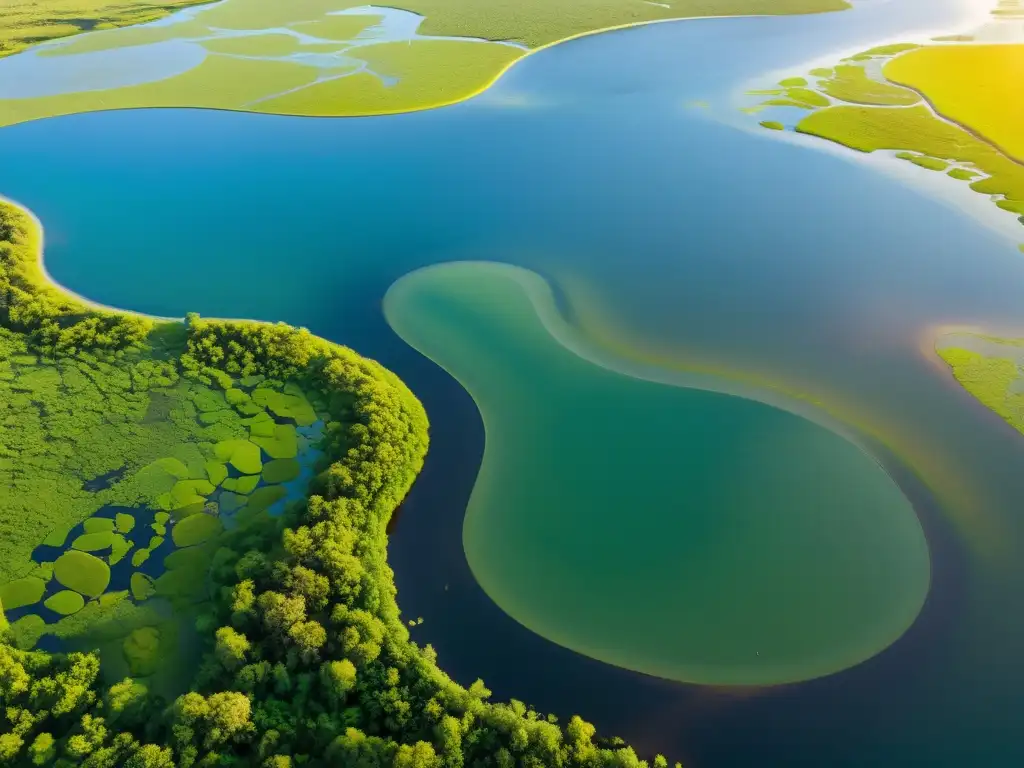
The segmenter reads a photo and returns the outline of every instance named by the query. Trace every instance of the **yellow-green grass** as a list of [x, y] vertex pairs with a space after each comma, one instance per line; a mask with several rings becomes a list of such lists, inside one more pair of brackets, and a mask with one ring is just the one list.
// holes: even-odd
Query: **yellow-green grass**
[[61, 585], [89, 597], [97, 597], [105, 591], [110, 579], [110, 570], [107, 564], [95, 556], [75, 550], [63, 553], [54, 563], [54, 576]]
[[874, 80], [869, 77], [863, 67], [858, 65], [844, 64], [835, 67], [831, 76], [821, 82], [818, 87], [832, 97], [849, 103], [891, 106], [908, 106], [920, 102], [920, 96], [915, 92], [902, 87]]
[[887, 78], [915, 89], [924, 94], [939, 113], [985, 137], [1012, 157], [1024, 161], [1024, 98], [1021, 91], [1024, 80], [1024, 45], [958, 45], [924, 47], [899, 56], [885, 65], [884, 72]]
[[70, 615], [76, 613], [84, 607], [85, 601], [83, 597], [77, 592], [68, 590], [64, 590], [54, 594], [44, 602], [45, 607], [61, 615]]
[[[369, 72], [329, 79], [354, 68], [341, 60], [336, 71], [306, 67], [293, 61], [232, 58], [227, 55], [280, 56], [301, 50], [343, 51], [347, 42], [379, 19], [375, 15], [327, 16], [327, 12], [360, 6], [355, 0], [228, 0], [179, 24], [111, 30], [87, 35], [41, 52], [48, 56], [65, 56], [173, 40], [198, 41], [210, 52], [202, 64], [186, 73], [149, 83], [34, 98], [0, 100], [0, 126], [52, 116], [100, 110], [152, 107], [204, 107], [289, 114], [345, 116], [402, 112], [431, 108], [464, 100], [489, 87], [511, 64], [529, 52], [523, 48], [489, 42], [427, 39], [360, 46], [344, 51], [351, 57], [365, 60], [373, 72], [400, 80], [390, 87]], [[463, 36], [498, 41], [517, 41], [534, 50], [575, 36], [646, 22], [713, 15], [782, 14], [836, 11], [850, 7], [845, 0], [670, 0], [665, 5], [632, 0], [504, 0], [483, 4], [465, 0], [408, 0], [401, 8], [427, 16], [420, 31], [428, 35]], [[283, 27], [319, 37], [323, 42], [296, 48], [296, 41], [274, 34], [207, 39], [219, 35], [213, 28], [255, 32]]]
[[1018, 431], [1024, 434], [1024, 393], [1010, 391], [1019, 374], [1018, 366], [1013, 359], [987, 356], [971, 350], [955, 347], [938, 349], [938, 354], [950, 367], [955, 378], [965, 389], [985, 406], [997, 414]]
[[768, 106], [792, 106], [811, 109], [826, 107], [830, 104], [829, 99], [818, 92], [806, 87], [787, 87], [782, 97], [768, 100], [764, 103]]
[[172, 539], [177, 547], [189, 547], [206, 541], [223, 530], [223, 526], [217, 518], [211, 515], [203, 514], [197, 514], [186, 518], [173, 526], [172, 531]]
[[63, 94], [36, 98], [0, 100], [0, 127], [46, 117], [102, 110], [155, 107], [200, 107], [244, 110], [249, 102], [315, 82], [319, 70], [295, 62], [240, 59], [211, 54], [196, 68], [177, 76], [149, 83], [114, 89]]
[[386, 85], [378, 76], [365, 72], [326, 81], [259, 103], [256, 108], [270, 112], [301, 115], [367, 115], [429, 108], [463, 100], [485, 89], [499, 72], [521, 57], [522, 51], [513, 47], [447, 40], [420, 40], [411, 45], [403, 42], [383, 43], [361, 46], [351, 54], [365, 61], [376, 75], [399, 79], [397, 83]]
[[248, 35], [236, 37], [225, 37], [203, 41], [202, 46], [209, 52], [245, 56], [263, 56], [278, 57], [287, 56], [299, 50], [301, 46], [297, 38], [281, 33], [273, 33], [264, 35]]
[[1, 0], [0, 5], [0, 57], [10, 55], [35, 44], [91, 30], [125, 26], [156, 20], [182, 8], [209, 0], [106, 0]]
[[635, 0], [492, 0], [485, 2], [466, 0], [403, 0], [401, 7], [427, 16], [420, 30], [423, 34], [478, 37], [494, 40], [512, 40], [535, 47], [600, 29], [663, 19], [708, 16], [799, 14], [842, 10], [850, 7], [846, 0], [667, 0], [661, 5]]
[[953, 168], [948, 171], [948, 175], [952, 178], [963, 181], [970, 181], [974, 179], [979, 175], [977, 172], [962, 168]]
[[934, 158], [970, 164], [989, 176], [970, 183], [971, 188], [984, 194], [1003, 195], [1010, 201], [1024, 201], [1024, 166], [1011, 160], [990, 144], [966, 130], [937, 118], [923, 105], [904, 108], [870, 107], [842, 105], [818, 111], [806, 116], [797, 126], [798, 131], [828, 139], [866, 153], [881, 149], [916, 151]]
[[896, 157], [910, 162], [923, 168], [934, 171], [943, 171], [948, 168], [949, 163], [932, 157], [905, 152], [898, 152]]
[[133, 598], [137, 601], [142, 601], [153, 595], [155, 591], [155, 586], [153, 580], [148, 576], [140, 572], [133, 572], [130, 578], [130, 589]]

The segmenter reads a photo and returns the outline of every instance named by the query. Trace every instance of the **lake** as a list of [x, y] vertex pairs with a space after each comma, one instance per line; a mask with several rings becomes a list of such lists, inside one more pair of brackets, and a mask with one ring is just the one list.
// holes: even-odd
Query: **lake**
[[[711, 20], [663, 24], [580, 40], [528, 58], [485, 95], [456, 107], [410, 115], [352, 120], [303, 119], [183, 110], [100, 113], [20, 125], [0, 131], [1, 192], [30, 207], [46, 225], [48, 269], [59, 282], [95, 301], [156, 314], [254, 317], [298, 324], [380, 360], [408, 381], [432, 416], [432, 446], [425, 470], [395, 524], [391, 553], [404, 614], [425, 619], [413, 637], [436, 646], [442, 666], [463, 683], [482, 676], [497, 698], [515, 697], [564, 716], [577, 711], [606, 732], [697, 766], [803, 765], [896, 766], [1006, 765], [1024, 758], [1016, 727], [1022, 701], [1024, 626], [1017, 603], [1024, 575], [1019, 553], [1024, 529], [1015, 507], [1024, 494], [1024, 441], [962, 391], [929, 351], [933, 328], [959, 324], [1024, 329], [1024, 262], [1012, 240], [853, 157], [739, 127], [732, 94], [752, 77], [917, 30], [955, 24], [958, 2], [865, 2], [849, 15]], [[394, 281], [428, 264], [467, 259], [516, 263], [551, 282], [572, 326], [637, 377], [766, 401], [855, 438], [881, 462], [916, 511], [929, 548], [932, 586], [917, 621], [895, 644], [854, 668], [806, 682], [765, 688], [712, 688], [649, 677], [572, 652], [524, 628], [496, 605], [473, 578], [463, 546], [463, 522], [484, 447], [483, 421], [471, 398], [453, 378], [402, 342], [385, 323], [380, 302]]]

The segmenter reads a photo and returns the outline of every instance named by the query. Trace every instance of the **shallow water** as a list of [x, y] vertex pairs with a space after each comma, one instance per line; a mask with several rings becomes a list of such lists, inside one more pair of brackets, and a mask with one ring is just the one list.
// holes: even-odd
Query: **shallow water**
[[[1024, 442], [962, 392], [926, 351], [929, 327], [952, 322], [1024, 328], [1024, 263], [1014, 243], [854, 160], [728, 126], [732, 89], [767, 70], [792, 68], [831, 52], [950, 22], [957, 3], [865, 3], [857, 12], [829, 17], [711, 20], [665, 24], [581, 40], [528, 58], [486, 95], [461, 106], [408, 116], [332, 121], [169, 110], [92, 114], [0, 130], [3, 192], [33, 208], [47, 226], [47, 266], [57, 280], [97, 301], [163, 315], [202, 314], [286, 320], [350, 345], [395, 369], [424, 401], [432, 418], [432, 447], [425, 471], [401, 513], [390, 550], [405, 613], [427, 619], [413, 637], [437, 647], [442, 664], [464, 683], [482, 676], [498, 698], [516, 697], [565, 716], [576, 710], [603, 729], [696, 765], [1000, 766], [1024, 758], [1016, 729], [1024, 670], [1017, 657], [1024, 633], [1017, 602], [1024, 569], [1015, 557], [1024, 535], [1015, 504], [1024, 494]], [[495, 606], [474, 581], [462, 549], [463, 515], [483, 448], [482, 421], [465, 390], [389, 332], [379, 303], [391, 282], [422, 265], [465, 258], [514, 261], [553, 281], [571, 318], [588, 337], [671, 380], [689, 375], [676, 365], [742, 375], [747, 396], [760, 397], [765, 383], [818, 400], [875, 450], [916, 507], [929, 544], [933, 586], [919, 619], [893, 647], [853, 669], [804, 684], [725, 693], [646, 677], [572, 653], [521, 627]]]
[[511, 616], [544, 637], [608, 663], [680, 681], [719, 685], [765, 685], [809, 679], [851, 667], [889, 646], [914, 621], [928, 591], [929, 563], [924, 535], [911, 505], [880, 467], [852, 443], [800, 417], [751, 400], [644, 381], [592, 364], [559, 344], [539, 319], [552, 300], [546, 284], [532, 272], [494, 263], [464, 262], [419, 270], [397, 281], [385, 298], [386, 317], [403, 339], [450, 372], [472, 395], [483, 416], [487, 437], [485, 455], [465, 520], [464, 543], [470, 568], [485, 591]]

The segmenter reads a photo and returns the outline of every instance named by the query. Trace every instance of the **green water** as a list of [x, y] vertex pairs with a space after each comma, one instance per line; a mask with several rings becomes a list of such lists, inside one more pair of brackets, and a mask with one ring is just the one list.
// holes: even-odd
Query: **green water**
[[521, 268], [480, 261], [426, 267], [399, 280], [385, 297], [385, 316], [403, 339], [451, 373], [473, 395], [487, 430], [484, 459], [465, 519], [464, 546], [471, 569], [488, 595], [515, 620], [556, 643], [621, 667], [685, 682], [750, 685], [804, 680], [842, 670], [875, 655], [896, 640], [916, 618], [928, 591], [930, 570], [927, 543], [911, 505], [881, 467], [853, 443], [798, 415], [744, 398], [641, 380], [598, 366], [559, 343], [551, 333], [558, 318], [549, 287], [539, 276]]

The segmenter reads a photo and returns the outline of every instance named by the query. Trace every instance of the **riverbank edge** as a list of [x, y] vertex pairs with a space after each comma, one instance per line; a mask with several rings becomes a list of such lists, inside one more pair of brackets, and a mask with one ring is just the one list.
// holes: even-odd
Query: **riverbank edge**
[[[164, 109], [190, 109], [286, 117], [300, 117], [310, 119], [336, 119], [411, 114], [452, 106], [469, 101], [485, 93], [495, 85], [515, 66], [531, 56], [554, 47], [577, 40], [598, 35], [659, 24], [711, 20], [754, 18], [773, 18], [779, 16], [798, 16], [845, 12], [852, 10], [848, 2], [847, 7], [841, 11], [831, 10], [812, 11], [799, 14], [751, 14], [684, 16], [664, 19], [652, 19], [584, 31], [524, 51], [517, 57], [501, 67], [491, 78], [478, 88], [466, 94], [417, 106], [403, 107], [388, 110], [340, 111], [330, 114], [311, 114], [300, 112], [277, 111], [226, 107], [191, 106], [186, 105], [125, 107], [108, 110], [102, 109], [62, 113], [8, 123], [1, 127], [9, 127], [43, 119], [95, 112]], [[318, 83], [313, 83], [304, 87], [310, 87]]]
[[[472, 740], [474, 726], [497, 736], [497, 744], [476, 748], [491, 754], [523, 751], [515, 746], [526, 732], [529, 752], [548, 750], [554, 736], [558, 764], [583, 767], [584, 759], [599, 753], [604, 765], [625, 768], [648, 768], [622, 740], [597, 737], [595, 728], [574, 715], [563, 728], [515, 700], [508, 704], [487, 702], [490, 693], [479, 679], [468, 689], [451, 679], [438, 663], [432, 648], [416, 645], [401, 618], [393, 572], [387, 561], [387, 523], [401, 505], [422, 469], [429, 442], [429, 422], [421, 402], [395, 373], [348, 348], [282, 323], [187, 318], [188, 344], [181, 360], [186, 369], [221, 386], [247, 368], [264, 371], [278, 379], [308, 378], [323, 390], [351, 398], [356, 419], [350, 440], [328, 455], [329, 465], [309, 486], [302, 511], [293, 512], [289, 523], [308, 533], [327, 521], [343, 542], [346, 530], [357, 536], [354, 555], [365, 570], [363, 597], [336, 597], [330, 620], [346, 638], [344, 617], [367, 613], [383, 625], [378, 654], [396, 671], [441, 711], [419, 714], [420, 718], [444, 715], [434, 730], [409, 726], [384, 735], [399, 754], [411, 749], [433, 755], [436, 742], [439, 753], [461, 761], [461, 736], [452, 744], [445, 735], [454, 727]], [[0, 282], [7, 310], [44, 292], [56, 292], [63, 303], [50, 307], [42, 296], [40, 313], [79, 310], [72, 319], [86, 321], [97, 316], [140, 318], [125, 346], [140, 346], [138, 335], [155, 327], [150, 317], [97, 306], [58, 285], [42, 268], [42, 228], [37, 217], [24, 206], [4, 201], [0, 207], [11, 214], [8, 245], [0, 254]], [[163, 749], [196, 749], [193, 743], [179, 744], [178, 724], [184, 699], [201, 695], [193, 692], [179, 698], [169, 709], [151, 711], [148, 716], [164, 723]], [[0, 657], [34, 658], [35, 669], [40, 669], [39, 657], [60, 665], [64, 656], [18, 651], [0, 641]], [[92, 699], [99, 714], [107, 714], [111, 694], [106, 683], [95, 677], [91, 686], [100, 689]], [[267, 545], [284, 568], [297, 558], [288, 546], [290, 529], [285, 529], [283, 554], [271, 539]], [[346, 748], [345, 739], [357, 747], [367, 736], [351, 726], [326, 749]], [[210, 696], [236, 695], [238, 683], [231, 681], [229, 665], [225, 692]], [[42, 712], [35, 728], [53, 744]], [[207, 670], [218, 652], [223, 626], [217, 631], [218, 645], [204, 665]], [[8, 627], [0, 606], [0, 640]], [[374, 688], [373, 669], [363, 684]], [[329, 535], [324, 546], [342, 546]], [[152, 742], [139, 747], [139, 754], [154, 746]], [[653, 765], [668, 765], [659, 755]], [[18, 741], [28, 744], [31, 731]], [[56, 736], [59, 743], [73, 731]], [[117, 354], [109, 346], [98, 351]], [[302, 561], [315, 568], [316, 559]], [[428, 742], [419, 737], [433, 733]], [[329, 665], [352, 663], [329, 661]]]

